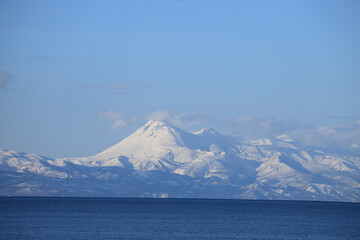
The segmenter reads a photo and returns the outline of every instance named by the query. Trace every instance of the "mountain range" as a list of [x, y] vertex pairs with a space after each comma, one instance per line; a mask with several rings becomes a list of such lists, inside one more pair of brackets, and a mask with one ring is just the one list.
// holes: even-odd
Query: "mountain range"
[[259, 139], [249, 139], [222, 135], [212, 129], [203, 129], [195, 133], [188, 133], [164, 121], [151, 120], [128, 137], [117, 144], [96, 155], [90, 157], [54, 159], [38, 155], [0, 149], [0, 196], [29, 196], [138, 197], [209, 198], [250, 199], [299, 200], [342, 201], [360, 202], [360, 157], [326, 152], [308, 147], [303, 147], [286, 135]]

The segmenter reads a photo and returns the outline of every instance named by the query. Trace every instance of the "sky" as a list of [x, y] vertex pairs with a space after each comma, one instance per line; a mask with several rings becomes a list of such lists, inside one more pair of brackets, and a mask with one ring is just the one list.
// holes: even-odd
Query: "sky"
[[228, 135], [260, 136], [287, 133], [309, 145], [331, 143], [359, 148], [360, 142], [360, 1], [307, 0], [299, 1], [177, 0], [86, 1], [72, 0], [57, 1], [47, 0], [40, 1], [0, 0], [0, 148], [37, 153], [51, 157], [87, 156], [95, 154], [120, 141], [151, 119], [166, 120], [188, 131], [209, 127]]

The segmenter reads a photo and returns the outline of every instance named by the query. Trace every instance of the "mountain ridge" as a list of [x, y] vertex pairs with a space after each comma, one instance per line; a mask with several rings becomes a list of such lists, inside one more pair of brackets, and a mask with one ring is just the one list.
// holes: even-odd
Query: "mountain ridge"
[[128, 137], [111, 147], [91, 157], [53, 159], [37, 155], [5, 150], [0, 150], [0, 176], [3, 181], [0, 187], [0, 194], [4, 196], [79, 196], [166, 197], [190, 197], [252, 199], [276, 199], [303, 200], [360, 201], [360, 157], [327, 153], [314, 149], [302, 147], [285, 135], [271, 138], [246, 140], [222, 135], [211, 129], [203, 129], [193, 134], [184, 131], [164, 121], [151, 120]]

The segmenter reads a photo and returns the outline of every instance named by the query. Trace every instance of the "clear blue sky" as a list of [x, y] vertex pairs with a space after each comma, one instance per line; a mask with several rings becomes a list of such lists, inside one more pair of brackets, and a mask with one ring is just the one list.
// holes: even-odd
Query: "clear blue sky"
[[179, 121], [193, 119], [193, 125], [183, 125], [189, 128], [212, 127], [226, 130], [225, 125], [240, 116], [252, 116], [258, 118], [293, 119], [318, 126], [360, 121], [360, 1], [241, 1], [177, 0], [109, 1], [37, 1], [0, 0], [0, 148], [39, 153], [53, 157], [84, 156], [94, 154], [119, 141], [145, 122], [149, 114], [161, 110]]

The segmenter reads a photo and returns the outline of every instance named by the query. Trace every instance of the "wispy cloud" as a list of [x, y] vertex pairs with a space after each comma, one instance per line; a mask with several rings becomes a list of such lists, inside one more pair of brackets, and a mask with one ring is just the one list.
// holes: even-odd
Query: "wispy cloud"
[[128, 126], [128, 125], [137, 121], [137, 117], [133, 116], [129, 118], [124, 117], [122, 113], [118, 112], [114, 112], [112, 109], [107, 112], [100, 112], [98, 113], [98, 117], [103, 118], [105, 118], [111, 121], [112, 121], [110, 128], [111, 129], [115, 130], [116, 129], [120, 130], [121, 129]]
[[170, 115], [168, 111], [164, 110], [158, 110], [160, 111], [156, 111], [149, 114], [146, 118], [148, 120], [166, 120], [170, 118]]
[[240, 135], [246, 137], [267, 137], [285, 134], [289, 136], [304, 146], [318, 147], [332, 149], [345, 149], [360, 150], [360, 120], [355, 123], [342, 124], [331, 126], [322, 126], [318, 127], [311, 125], [299, 123], [298, 121], [292, 119], [288, 120], [279, 120], [271, 118], [257, 118], [249, 116], [239, 116], [231, 121], [233, 131], [235, 135]]
[[196, 113], [194, 114], [190, 113], [183, 113], [172, 117], [170, 120], [171, 123], [182, 128], [187, 128], [191, 126], [200, 125], [208, 119], [208, 117], [206, 114], [202, 113]]
[[304, 145], [313, 146], [325, 147], [332, 148], [342, 148], [346, 149], [350, 148], [353, 149], [360, 150], [360, 123], [359, 121], [356, 123], [338, 124], [338, 125], [327, 127], [317, 127], [305, 129], [301, 129], [290, 134], [295, 138]]
[[190, 113], [183, 113], [176, 115], [171, 115], [168, 111], [164, 110], [160, 110], [151, 113], [145, 118], [148, 120], [165, 120], [174, 125], [181, 128], [187, 128], [191, 126], [199, 125], [206, 121], [208, 117], [206, 114], [202, 113], [194, 113], [196, 114]]
[[9, 83], [13, 81], [13, 75], [8, 72], [4, 71], [0, 71], [0, 89], [7, 90], [8, 88]]
[[250, 116], [240, 116], [230, 121], [234, 134], [247, 136], [250, 137], [259, 137], [273, 135], [279, 135], [289, 131], [289, 130], [293, 130], [308, 127], [301, 124], [294, 119], [280, 120], [273, 118], [257, 118]]

